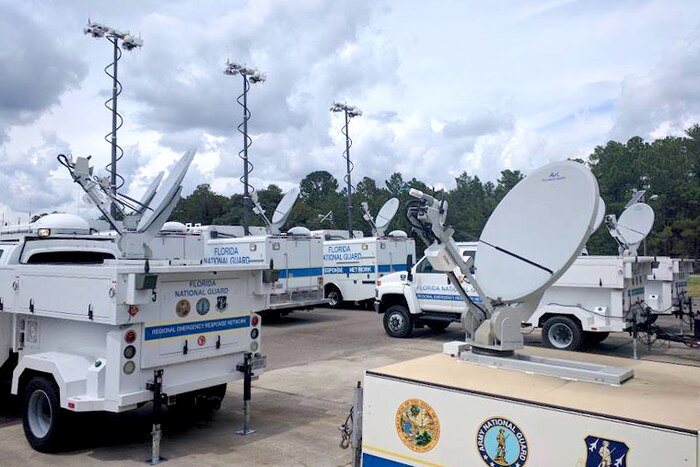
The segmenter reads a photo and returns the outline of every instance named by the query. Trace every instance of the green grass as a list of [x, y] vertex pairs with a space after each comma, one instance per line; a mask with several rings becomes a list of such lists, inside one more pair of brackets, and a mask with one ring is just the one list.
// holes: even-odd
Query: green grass
[[700, 297], [700, 276], [696, 275], [694, 275], [689, 278], [688, 287], [688, 292], [691, 297]]

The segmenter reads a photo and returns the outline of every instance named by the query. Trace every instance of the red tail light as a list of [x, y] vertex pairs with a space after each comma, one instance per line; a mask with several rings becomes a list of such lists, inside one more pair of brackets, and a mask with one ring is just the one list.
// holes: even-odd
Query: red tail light
[[129, 330], [124, 334], [124, 338], [125, 342], [130, 344], [134, 342], [136, 339], [136, 332], [133, 330]]
[[252, 327], [253, 326], [257, 326], [259, 323], [259, 317], [256, 315], [254, 315], [251, 320]]

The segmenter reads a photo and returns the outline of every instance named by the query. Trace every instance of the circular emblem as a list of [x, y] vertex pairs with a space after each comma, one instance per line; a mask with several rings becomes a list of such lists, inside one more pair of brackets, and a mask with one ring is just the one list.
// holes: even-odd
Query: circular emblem
[[199, 315], [205, 315], [209, 312], [210, 308], [210, 303], [208, 299], [206, 298], [202, 298], [197, 301], [196, 306], [196, 310]]
[[430, 405], [419, 399], [409, 399], [400, 405], [396, 413], [395, 423], [398, 436], [406, 447], [416, 452], [427, 452], [434, 448], [439, 439], [440, 433], [440, 424], [436, 414]]
[[199, 336], [197, 341], [199, 346], [204, 346], [206, 343], [206, 338], [204, 335], [200, 335], [202, 336]]
[[183, 300], [178, 301], [175, 308], [176, 313], [178, 317], [183, 318], [187, 316], [190, 313], [191, 309], [191, 305], [189, 301], [185, 299], [181, 299]]
[[525, 466], [528, 456], [528, 445], [525, 436], [518, 426], [509, 420], [499, 417], [487, 419], [480, 427], [477, 434], [477, 446], [482, 459], [488, 466], [521, 467]]

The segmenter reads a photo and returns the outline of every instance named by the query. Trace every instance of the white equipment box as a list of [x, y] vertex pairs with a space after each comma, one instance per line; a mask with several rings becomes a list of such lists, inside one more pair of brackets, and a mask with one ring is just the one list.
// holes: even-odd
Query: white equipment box
[[561, 467], [635, 467], [698, 466], [698, 431], [700, 427], [700, 368], [538, 349], [529, 349], [521, 353], [632, 368], [636, 376], [619, 386], [577, 381], [490, 367], [461, 361], [448, 355], [439, 354], [392, 365], [366, 372], [364, 386], [363, 435], [363, 466], [368, 467], [378, 466]]
[[241, 226], [202, 226], [196, 225], [183, 230], [163, 231], [149, 244], [157, 258], [180, 258], [201, 261], [205, 264], [246, 268], [250, 265], [263, 265], [278, 271], [279, 275], [270, 281], [269, 302], [265, 305], [266, 310], [289, 311], [296, 309], [325, 305], [328, 301], [324, 298], [322, 260], [323, 242], [319, 236], [286, 234], [269, 235], [261, 228], [251, 228], [253, 235], [244, 237]]

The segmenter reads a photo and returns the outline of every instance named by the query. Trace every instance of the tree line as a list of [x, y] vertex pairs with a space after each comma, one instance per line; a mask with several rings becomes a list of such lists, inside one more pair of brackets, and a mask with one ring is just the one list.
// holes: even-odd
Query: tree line
[[[620, 214], [635, 190], [647, 190], [646, 200], [655, 210], [655, 225], [647, 241], [647, 254], [700, 258], [700, 125], [694, 125], [681, 136], [671, 136], [648, 142], [635, 136], [625, 143], [610, 141], [604, 146], [597, 146], [587, 160], [575, 159], [588, 165], [597, 178], [607, 214]], [[471, 240], [477, 238], [494, 208], [513, 186], [525, 176], [520, 171], [505, 169], [495, 182], [482, 180], [466, 171], [456, 177], [454, 185], [443, 193], [449, 204], [447, 222], [454, 227], [456, 240]], [[286, 224], [286, 228], [300, 225], [312, 229], [347, 229], [346, 188], [340, 186], [339, 181], [327, 171], [313, 171], [303, 178], [300, 184], [300, 196]], [[410, 199], [408, 192], [411, 187], [434, 195], [438, 189], [415, 178], [407, 180], [399, 173], [393, 173], [379, 185], [373, 178], [365, 177], [358, 182], [353, 193], [353, 228], [371, 235], [370, 225], [362, 218], [360, 202], [367, 202], [373, 216], [390, 197], [397, 197], [401, 203], [399, 211], [387, 230], [399, 229], [406, 230], [405, 207]], [[171, 220], [224, 225], [240, 225], [243, 213], [243, 197], [239, 193], [229, 197], [213, 192], [208, 184], [201, 184], [190, 195], [180, 199]], [[617, 246], [603, 225], [591, 238], [588, 245], [589, 254], [617, 254]], [[270, 216], [283, 195], [279, 186], [272, 184], [257, 191], [259, 202]], [[258, 216], [251, 216], [251, 225], [264, 225]], [[417, 249], [423, 250], [422, 242], [417, 242]]]

